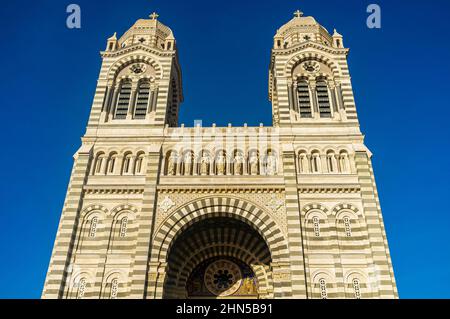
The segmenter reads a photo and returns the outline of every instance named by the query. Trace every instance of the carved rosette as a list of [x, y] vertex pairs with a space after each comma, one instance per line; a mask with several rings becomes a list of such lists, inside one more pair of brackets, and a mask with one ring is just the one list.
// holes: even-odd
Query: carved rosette
[[172, 199], [168, 196], [165, 196], [165, 197], [159, 204], [160, 209], [165, 213], [167, 213], [175, 204]]
[[278, 198], [276, 198], [278, 197], [274, 194], [273, 193], [270, 199], [267, 203], [266, 206], [271, 209], [274, 213], [278, 211], [278, 210], [284, 203], [285, 202]]
[[307, 61], [303, 63], [302, 64], [302, 69], [306, 71], [307, 73], [311, 74], [315, 74], [319, 72], [320, 70], [320, 65], [318, 62], [314, 61]]

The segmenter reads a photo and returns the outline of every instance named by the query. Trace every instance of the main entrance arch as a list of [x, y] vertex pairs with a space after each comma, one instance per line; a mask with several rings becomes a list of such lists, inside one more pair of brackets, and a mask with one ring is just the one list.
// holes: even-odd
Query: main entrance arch
[[[182, 207], [169, 217], [157, 231], [154, 240], [151, 258], [151, 265], [160, 265], [158, 279], [153, 291], [156, 298], [182, 298], [243, 297], [264, 298], [277, 296], [277, 287], [285, 286], [280, 296], [286, 293], [286, 285], [273, 285], [272, 274], [273, 265], [289, 265], [286, 240], [279, 227], [264, 209], [241, 199], [221, 197], [211, 197], [198, 200]], [[153, 295], [150, 288], [148, 296]]]
[[261, 235], [244, 222], [228, 217], [212, 217], [195, 223], [186, 229], [176, 240], [170, 250], [168, 257], [168, 270], [164, 287], [164, 298], [224, 298], [228, 297], [239, 298], [258, 298], [261, 294], [265, 296], [272, 285], [268, 277], [270, 270], [271, 255], [267, 245]]

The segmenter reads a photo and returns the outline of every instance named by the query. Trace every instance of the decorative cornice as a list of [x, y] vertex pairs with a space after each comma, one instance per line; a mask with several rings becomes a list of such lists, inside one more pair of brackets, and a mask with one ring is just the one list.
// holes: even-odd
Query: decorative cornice
[[357, 193], [361, 190], [359, 186], [341, 187], [338, 186], [334, 187], [324, 187], [316, 186], [304, 187], [298, 186], [298, 189], [299, 193], [306, 194], [331, 194], [329, 193], [336, 194]]
[[346, 48], [339, 48], [329, 47], [322, 44], [311, 41], [306, 41], [308, 42], [301, 43], [289, 48], [283, 49], [272, 49], [272, 60], [274, 59], [274, 55], [289, 55], [303, 50], [307, 48], [312, 48], [317, 49], [324, 52], [337, 55], [347, 55], [350, 49]]
[[174, 55], [176, 51], [173, 50], [169, 51], [164, 51], [160, 50], [141, 44], [135, 44], [133, 45], [118, 49], [117, 51], [101, 51], [100, 53], [103, 58], [108, 57], [116, 57], [128, 54], [129, 53], [136, 51], [140, 49], [149, 53], [151, 53], [158, 56], [165, 57], [170, 57]]
[[84, 186], [84, 190], [86, 194], [96, 195], [117, 194], [142, 194], [144, 191], [144, 187], [134, 186], [135, 187], [119, 186], [110, 187], [94, 186]]
[[167, 185], [161, 186], [161, 185], [156, 187], [160, 194], [161, 193], [167, 194], [174, 193], [202, 193], [206, 194], [235, 193], [280, 193], [284, 191], [284, 186], [276, 185], [254, 186], [212, 186], [210, 185], [206, 187], [204, 186], [184, 186], [180, 185], [172, 186]]
[[[159, 193], [169, 194], [184, 193], [218, 194], [243, 193], [281, 193], [285, 190], [285, 186], [279, 185], [251, 186], [218, 186], [210, 185], [206, 187], [204, 186], [164, 185], [157, 186]], [[85, 186], [84, 191], [88, 194], [92, 195], [137, 194], [143, 194], [144, 190], [144, 187], [128, 187], [124, 186], [112, 187]], [[306, 187], [298, 186], [299, 193], [306, 194], [316, 194], [321, 193], [326, 194], [335, 193], [333, 194], [359, 193], [361, 190], [359, 186], [342, 187], [336, 186], [325, 187], [317, 186], [312, 186]]]

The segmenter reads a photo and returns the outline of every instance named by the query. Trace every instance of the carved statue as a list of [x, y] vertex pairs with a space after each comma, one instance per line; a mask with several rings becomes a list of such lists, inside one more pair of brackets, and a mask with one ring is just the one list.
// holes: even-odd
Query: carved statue
[[241, 175], [242, 173], [242, 171], [244, 159], [241, 153], [239, 152], [237, 152], [234, 159], [234, 174], [237, 175]]
[[258, 173], [258, 161], [259, 163], [258, 157], [256, 153], [257, 152], [252, 152], [249, 159], [250, 170], [250, 174], [253, 175], [257, 175]]
[[307, 154], [301, 154], [300, 157], [300, 163], [301, 167], [300, 169], [302, 173], [308, 173], [309, 169], [309, 164], [308, 159], [306, 155]]
[[316, 173], [321, 172], [321, 160], [320, 155], [316, 154], [313, 154], [311, 159], [312, 167], [312, 172]]
[[345, 173], [347, 173], [349, 170], [349, 166], [348, 155], [346, 153], [342, 153], [340, 156], [340, 163], [341, 171]]
[[201, 165], [200, 174], [203, 175], [208, 175], [209, 167], [209, 156], [205, 154], [203, 154], [201, 160]]
[[191, 171], [192, 158], [192, 154], [189, 152], [187, 152], [184, 156], [183, 160], [184, 164], [184, 175], [189, 175]]
[[226, 160], [224, 154], [221, 152], [218, 156], [216, 160], [216, 164], [217, 172], [218, 175], [223, 175], [225, 174], [225, 170]]
[[276, 158], [271, 151], [270, 151], [267, 157], [267, 162], [266, 171], [267, 175], [275, 175], [277, 172]]
[[168, 175], [175, 175], [176, 173], [176, 165], [178, 157], [177, 156], [176, 152], [171, 152], [168, 163], [168, 169], [167, 171]]
[[255, 281], [251, 278], [248, 277], [244, 279], [243, 284], [243, 292], [247, 294], [253, 294], [255, 291], [254, 282]]

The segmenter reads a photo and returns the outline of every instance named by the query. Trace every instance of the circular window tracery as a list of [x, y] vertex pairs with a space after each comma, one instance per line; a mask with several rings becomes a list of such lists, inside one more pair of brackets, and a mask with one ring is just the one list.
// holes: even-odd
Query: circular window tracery
[[242, 274], [240, 269], [238, 265], [228, 260], [221, 259], [214, 262], [208, 266], [205, 272], [204, 279], [205, 285], [208, 290], [213, 294], [217, 296], [227, 296], [231, 295], [237, 291], [240, 287], [242, 283]]

